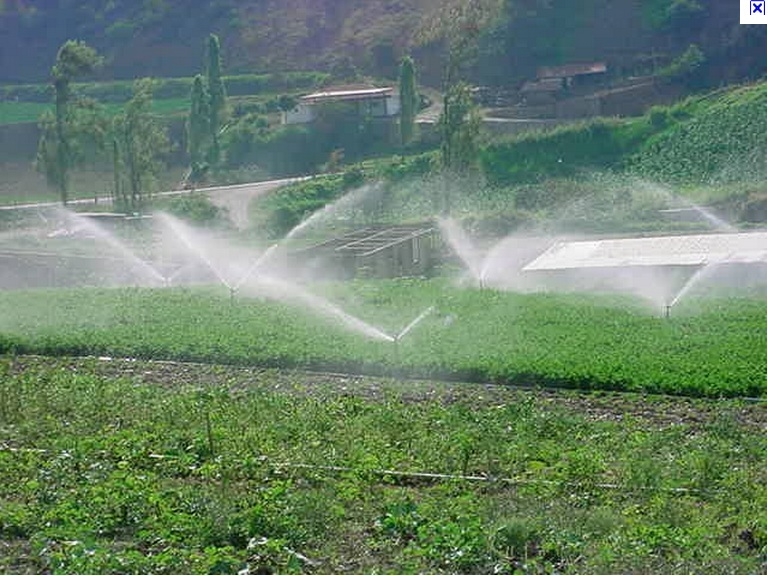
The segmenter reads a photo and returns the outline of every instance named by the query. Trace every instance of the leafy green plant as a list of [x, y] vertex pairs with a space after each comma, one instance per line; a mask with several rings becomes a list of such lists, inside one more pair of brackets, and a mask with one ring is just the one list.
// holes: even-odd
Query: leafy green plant
[[[765, 301], [745, 298], [692, 300], [678, 306], [675, 317], [667, 319], [652, 315], [635, 300], [602, 296], [541, 294], [524, 295], [486, 290], [456, 289], [438, 279], [431, 281], [356, 282], [350, 286], [326, 286], [326, 295], [351, 313], [394, 334], [430, 305], [436, 308], [399, 347], [398, 368], [403, 374], [515, 384], [659, 392], [708, 397], [764, 395], [765, 345]], [[393, 368], [394, 356], [390, 343], [373, 341], [305, 308], [242, 298], [233, 306], [225, 290], [170, 289], [67, 289], [0, 293], [0, 349], [55, 354], [113, 354], [138, 357], [345, 370], [387, 372]]]
[[[24, 565], [28, 571], [193, 573], [272, 572], [537, 572], [634, 572], [652, 566], [658, 572], [699, 571], [754, 572], [761, 566], [765, 543], [764, 435], [758, 421], [764, 407], [720, 400], [694, 404], [651, 397], [558, 395], [466, 384], [438, 388], [432, 383], [386, 381], [318, 380], [319, 375], [147, 362], [6, 357], [0, 367], [19, 410], [0, 422], [5, 437], [0, 448], [0, 533], [5, 545], [0, 567], [9, 571]], [[489, 473], [486, 481], [417, 475], [421, 472], [454, 472], [468, 438], [477, 446], [470, 465], [474, 474]], [[658, 472], [656, 483], [638, 485], [625, 472], [643, 465]], [[706, 489], [697, 463], [718, 462], [706, 475]], [[587, 451], [600, 465], [588, 467]], [[622, 419], [602, 418], [604, 409]]]

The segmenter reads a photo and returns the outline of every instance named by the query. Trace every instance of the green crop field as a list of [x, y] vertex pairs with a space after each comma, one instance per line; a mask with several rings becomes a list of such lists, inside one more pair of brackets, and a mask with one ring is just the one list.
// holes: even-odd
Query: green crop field
[[[33, 123], [38, 122], [42, 114], [46, 111], [52, 111], [54, 105], [46, 103], [0, 101], [0, 124]], [[157, 99], [152, 101], [152, 109], [155, 114], [169, 116], [188, 112], [189, 100], [181, 97], [174, 99]], [[105, 113], [112, 115], [119, 113], [124, 108], [122, 104], [114, 103], [104, 104]]]
[[763, 573], [766, 565], [764, 406], [732, 401], [671, 401], [628, 395], [620, 397], [540, 394], [495, 387], [393, 381], [135, 361], [12, 358], [0, 358], [0, 571], [7, 573], [558, 573]]
[[[173, 269], [173, 249], [133, 223], [99, 235], [86, 226], [59, 226], [60, 214], [3, 211], [1, 279], [5, 285], [77, 283], [79, 287], [0, 290], [0, 573], [766, 573], [766, 302], [764, 286], [727, 287], [700, 282], [670, 309], [629, 296], [570, 292], [521, 293], [463, 285], [446, 258], [435, 278], [259, 285], [250, 258], [244, 285], [120, 286], [131, 275], [125, 251]], [[513, 230], [610, 232], [713, 231], [712, 222], [670, 222], [659, 210], [698, 203], [740, 229], [764, 227], [765, 83], [654, 109], [642, 119], [600, 121], [487, 145], [480, 158], [485, 177], [444, 178], [434, 153], [380, 160], [289, 187], [252, 203], [250, 229], [232, 232], [202, 196], [171, 211], [210, 224], [199, 236], [173, 227], [174, 237], [194, 259], [177, 266], [178, 280], [197, 277], [195, 266], [236, 271], [254, 245], [281, 238], [300, 222], [311, 231], [285, 244], [305, 245], [352, 224], [431, 220], [439, 203], [450, 199], [452, 215], [492, 260], [490, 246]], [[166, 80], [155, 112], [172, 115], [185, 109], [188, 79]], [[109, 188], [109, 171], [74, 175], [73, 196], [103, 196]], [[10, 173], [5, 202], [29, 201], [42, 193], [42, 177], [23, 180]], [[50, 104], [0, 102], [0, 121], [36, 114]], [[107, 110], [115, 111], [131, 91], [128, 83], [89, 87], [108, 96]], [[247, 77], [237, 84], [243, 94], [272, 86], [277, 78]], [[350, 198], [330, 207], [315, 229], [307, 217], [347, 191]], [[16, 89], [39, 102], [49, 101], [43, 85]], [[265, 103], [244, 95], [240, 113], [260, 112]], [[744, 124], [761, 107], [763, 124]], [[214, 258], [196, 250], [210, 239]], [[484, 283], [497, 287], [491, 269]]]
[[373, 339], [362, 331], [343, 327], [337, 316], [310, 308], [243, 297], [231, 301], [225, 289], [69, 289], [0, 292], [0, 347], [7, 352], [121, 356], [366, 372], [518, 384], [654, 392], [707, 397], [765, 396], [766, 322], [764, 299], [738, 298], [682, 301], [669, 319], [631, 299], [601, 296], [540, 294], [528, 295], [451, 287], [444, 281], [356, 282], [350, 286], [325, 287], [336, 306], [388, 334], [394, 335], [430, 305], [435, 309], [398, 344]]

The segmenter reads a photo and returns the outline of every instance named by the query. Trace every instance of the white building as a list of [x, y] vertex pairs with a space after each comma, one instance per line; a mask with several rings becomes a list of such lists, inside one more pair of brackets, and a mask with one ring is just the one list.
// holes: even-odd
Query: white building
[[400, 111], [400, 96], [392, 86], [382, 88], [372, 88], [318, 92], [300, 97], [297, 105], [293, 110], [282, 112], [282, 124], [295, 124], [312, 122], [317, 116], [317, 111], [325, 104], [341, 102], [353, 104], [358, 115], [363, 117], [382, 118], [392, 117], [398, 115]]

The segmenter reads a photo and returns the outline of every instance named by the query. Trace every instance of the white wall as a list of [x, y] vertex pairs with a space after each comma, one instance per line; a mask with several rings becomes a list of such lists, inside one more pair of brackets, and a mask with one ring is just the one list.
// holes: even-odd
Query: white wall
[[292, 110], [283, 112], [282, 117], [282, 124], [294, 124], [311, 122], [314, 118], [314, 110], [311, 105], [300, 103]]

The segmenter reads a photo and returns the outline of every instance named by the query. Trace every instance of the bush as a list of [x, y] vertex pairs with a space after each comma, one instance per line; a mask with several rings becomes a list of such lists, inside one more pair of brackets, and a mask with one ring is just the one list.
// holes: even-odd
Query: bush
[[562, 127], [548, 132], [528, 133], [507, 142], [492, 144], [481, 151], [480, 157], [483, 170], [489, 181], [494, 184], [505, 184], [537, 181], [544, 177], [564, 177], [574, 175], [579, 169], [595, 167], [608, 168], [618, 163], [622, 157], [635, 143], [635, 138], [626, 138], [623, 133], [624, 126], [616, 120], [597, 119], [577, 125]]
[[[314, 179], [290, 185], [265, 199], [263, 205], [267, 214], [264, 226], [271, 237], [282, 237], [309, 215], [341, 195], [351, 184], [345, 184], [345, 176], [327, 176], [322, 178]], [[347, 177], [348, 182], [355, 182], [356, 176]]]
[[220, 224], [226, 220], [226, 214], [223, 209], [213, 204], [207, 196], [202, 193], [192, 192], [192, 193], [176, 196], [164, 199], [156, 199], [153, 203], [153, 208], [165, 211], [191, 223], [198, 225], [216, 225]]

